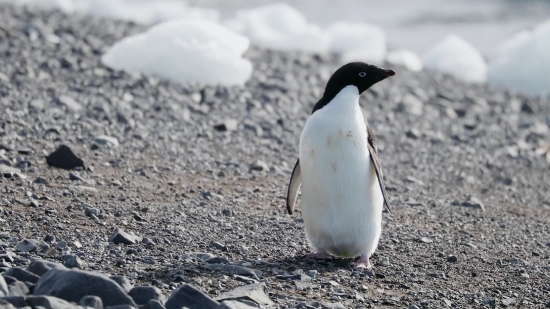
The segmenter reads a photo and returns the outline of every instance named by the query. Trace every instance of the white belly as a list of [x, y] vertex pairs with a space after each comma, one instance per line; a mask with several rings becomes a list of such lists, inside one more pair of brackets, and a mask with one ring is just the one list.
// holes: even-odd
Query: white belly
[[302, 199], [301, 206], [307, 238], [313, 247], [326, 250], [330, 254], [349, 257], [364, 254], [370, 255], [376, 250], [381, 231], [381, 221], [383, 202], [383, 196], [377, 180], [374, 168], [371, 163], [367, 146], [367, 132], [365, 123], [358, 102], [353, 109], [328, 105], [316, 112], [308, 119], [300, 140], [300, 163], [302, 175]]

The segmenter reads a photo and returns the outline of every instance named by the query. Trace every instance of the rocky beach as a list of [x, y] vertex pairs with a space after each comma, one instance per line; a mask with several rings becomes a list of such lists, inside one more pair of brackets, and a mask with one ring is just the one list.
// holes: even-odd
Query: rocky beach
[[0, 4], [0, 308], [60, 308], [129, 306], [142, 309], [225, 308], [550, 308], [550, 97], [532, 97], [479, 84], [467, 84], [433, 71], [412, 72], [385, 64], [398, 74], [363, 94], [361, 104], [377, 139], [389, 197], [394, 207], [392, 213], [384, 213], [382, 236], [370, 270], [354, 270], [353, 259], [310, 260], [302, 258], [311, 250], [305, 237], [299, 207], [292, 217], [286, 213], [285, 196], [290, 175], [298, 154], [300, 133], [328, 78], [343, 62], [336, 56], [266, 50], [254, 46], [243, 55], [253, 63], [253, 75], [243, 87], [205, 86], [172, 82], [143, 75], [111, 70], [101, 63], [101, 57], [117, 40], [146, 30], [146, 25]]

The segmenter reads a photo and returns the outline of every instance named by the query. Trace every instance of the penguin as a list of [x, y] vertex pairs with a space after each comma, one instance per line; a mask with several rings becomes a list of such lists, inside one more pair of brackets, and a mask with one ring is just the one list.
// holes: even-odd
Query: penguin
[[370, 257], [377, 247], [381, 232], [382, 213], [384, 205], [391, 211], [383, 179], [382, 167], [378, 155], [375, 137], [359, 104], [360, 95], [373, 85], [396, 74], [393, 70], [384, 69], [374, 65], [361, 62], [353, 62], [344, 65], [334, 72], [328, 81], [321, 99], [315, 104], [312, 112], [305, 125], [300, 138], [299, 157], [293, 169], [288, 187], [286, 203], [289, 215], [293, 213], [299, 189], [301, 189], [301, 210], [307, 239], [316, 252], [306, 255], [306, 257], [323, 259], [330, 255], [344, 257], [360, 256], [356, 263], [355, 268], [371, 268]]

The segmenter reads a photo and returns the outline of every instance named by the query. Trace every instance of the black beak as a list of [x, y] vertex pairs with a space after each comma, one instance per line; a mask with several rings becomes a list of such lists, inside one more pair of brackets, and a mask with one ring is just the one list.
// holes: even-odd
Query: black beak
[[395, 71], [391, 70], [384, 70], [384, 73], [386, 77], [390, 77], [396, 75]]

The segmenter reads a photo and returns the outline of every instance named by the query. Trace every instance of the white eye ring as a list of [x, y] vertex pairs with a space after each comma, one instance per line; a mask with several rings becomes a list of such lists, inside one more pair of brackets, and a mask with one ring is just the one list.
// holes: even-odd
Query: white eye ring
[[365, 77], [366, 76], [366, 72], [360, 72], [359, 75], [361, 77]]

